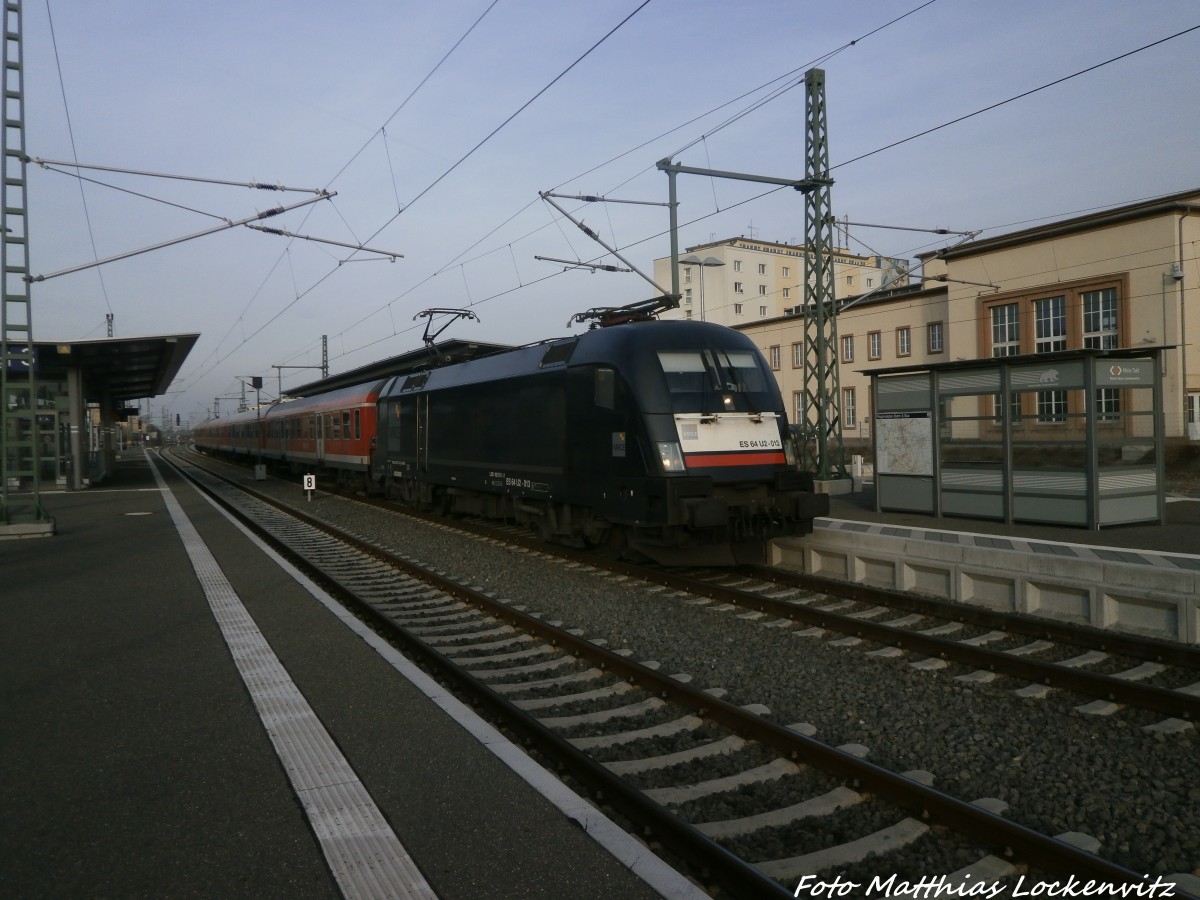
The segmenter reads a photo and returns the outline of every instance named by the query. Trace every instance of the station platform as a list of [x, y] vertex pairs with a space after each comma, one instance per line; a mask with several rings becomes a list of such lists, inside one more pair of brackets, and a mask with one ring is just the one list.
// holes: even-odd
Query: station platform
[[1099, 530], [959, 517], [941, 517], [875, 510], [874, 485], [867, 481], [860, 492], [831, 495], [829, 517], [816, 520], [812, 535], [774, 542], [772, 563], [840, 581], [920, 593], [951, 601], [1187, 644], [1200, 644], [1200, 497], [1167, 494], [1163, 522], [1107, 527]]
[[279, 558], [266, 551], [160, 462], [140, 452], [125, 454], [104, 486], [77, 492], [43, 492], [42, 501], [58, 524], [56, 537], [0, 541], [0, 809], [0, 897], [243, 897], [634, 898], [698, 896], [694, 888], [443, 692], [351, 617], [337, 614]]
[[882, 524], [917, 529], [1009, 536], [1035, 540], [1153, 551], [1164, 553], [1200, 553], [1200, 496], [1195, 497], [1168, 493], [1166, 497], [1165, 520], [1161, 523], [1112, 526], [1097, 530], [1075, 527], [1003, 522], [979, 518], [941, 517], [876, 510], [874, 483], [866, 482], [859, 492], [830, 496], [830, 518]]

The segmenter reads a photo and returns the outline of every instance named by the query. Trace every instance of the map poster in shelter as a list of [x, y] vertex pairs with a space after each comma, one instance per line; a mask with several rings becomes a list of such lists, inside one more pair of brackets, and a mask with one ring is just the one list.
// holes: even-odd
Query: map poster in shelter
[[932, 416], [930, 410], [911, 412], [880, 413], [876, 415], [876, 473], [880, 475], [904, 475], [933, 476], [933, 449]]

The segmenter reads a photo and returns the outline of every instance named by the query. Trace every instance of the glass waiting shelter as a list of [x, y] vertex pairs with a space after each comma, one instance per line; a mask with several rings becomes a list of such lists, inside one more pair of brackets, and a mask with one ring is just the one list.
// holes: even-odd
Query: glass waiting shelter
[[1019, 522], [1057, 524], [1097, 529], [1110, 525], [1164, 521], [1163, 420], [1160, 354], [1165, 348], [1067, 351], [871, 371], [876, 509]]

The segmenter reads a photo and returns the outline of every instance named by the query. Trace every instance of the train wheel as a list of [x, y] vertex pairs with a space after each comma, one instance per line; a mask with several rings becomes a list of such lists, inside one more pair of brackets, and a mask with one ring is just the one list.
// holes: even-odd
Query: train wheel
[[530, 527], [536, 537], [541, 541], [545, 543], [549, 543], [553, 541], [553, 532], [547, 517], [543, 516], [536, 516], [531, 519], [530, 523]]
[[589, 543], [592, 549], [604, 557], [619, 560], [623, 559], [630, 552], [626, 530], [622, 526], [613, 525], [606, 529], [600, 539]]

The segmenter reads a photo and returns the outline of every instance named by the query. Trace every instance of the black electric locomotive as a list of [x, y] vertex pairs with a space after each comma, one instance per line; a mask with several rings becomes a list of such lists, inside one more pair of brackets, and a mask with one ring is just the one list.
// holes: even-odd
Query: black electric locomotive
[[580, 545], [630, 548], [666, 564], [759, 561], [770, 537], [809, 534], [814, 516], [828, 514], [828, 496], [814, 493], [811, 475], [798, 471], [780, 392], [756, 345], [740, 332], [711, 323], [651, 320], [618, 325], [393, 378], [381, 389], [372, 470], [387, 495], [417, 506], [525, 523], [546, 539]]

